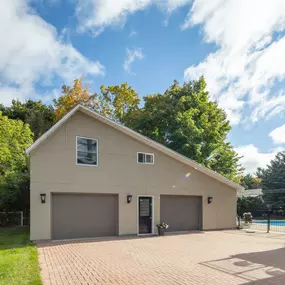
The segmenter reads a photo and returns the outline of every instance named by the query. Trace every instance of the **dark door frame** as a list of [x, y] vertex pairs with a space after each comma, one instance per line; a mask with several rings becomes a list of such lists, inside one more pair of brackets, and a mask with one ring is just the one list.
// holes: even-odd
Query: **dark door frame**
[[[137, 234], [138, 236], [149, 235], [153, 235], [154, 233], [154, 205], [155, 207], [154, 202], [154, 196], [150, 195], [138, 195], [137, 198]], [[150, 198], [151, 198], [152, 208], [151, 216], [152, 220], [151, 233], [146, 233], [140, 234], [139, 231], [139, 222], [140, 224], [139, 217], [140, 219], [139, 212], [139, 200], [141, 197]]]

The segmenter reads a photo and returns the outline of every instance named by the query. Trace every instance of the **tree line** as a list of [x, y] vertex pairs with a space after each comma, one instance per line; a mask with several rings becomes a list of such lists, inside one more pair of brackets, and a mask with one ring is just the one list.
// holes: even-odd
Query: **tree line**
[[[75, 79], [73, 86], [62, 85], [62, 94], [49, 105], [44, 104], [40, 101], [28, 100], [24, 102], [13, 100], [11, 106], [0, 105], [0, 211], [29, 210], [29, 181], [28, 166], [24, 151], [29, 145], [43, 134], [76, 105], [81, 104], [158, 142], [205, 166], [238, 183], [243, 182], [243, 169], [240, 164], [238, 154], [234, 151], [233, 146], [226, 140], [231, 127], [224, 110], [220, 108], [217, 103], [210, 100], [205, 80], [202, 76], [199, 80], [190, 81], [181, 85], [176, 81], [163, 93], [150, 94], [142, 98], [133, 88], [126, 83], [113, 86], [101, 86], [99, 92], [91, 93], [88, 87], [83, 85], [83, 78]], [[265, 175], [261, 169], [263, 182]]]
[[238, 199], [238, 213], [250, 212], [256, 210], [278, 210], [285, 214], [285, 151], [280, 151], [275, 157], [265, 168], [257, 168], [257, 169], [254, 175], [248, 174], [242, 177], [241, 181], [241, 185], [245, 187], [245, 189], [262, 189], [263, 197], [242, 197]]

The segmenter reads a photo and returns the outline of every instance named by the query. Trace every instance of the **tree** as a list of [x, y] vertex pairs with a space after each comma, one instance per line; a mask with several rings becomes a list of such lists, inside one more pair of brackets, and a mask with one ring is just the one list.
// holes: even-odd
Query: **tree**
[[128, 83], [124, 83], [120, 86], [118, 85], [105, 87], [107, 86], [102, 85], [100, 89], [101, 91], [102, 97], [106, 103], [105, 105], [108, 106], [109, 113], [109, 117], [120, 122], [125, 123], [129, 122], [132, 118], [133, 114], [139, 110], [140, 98], [136, 91], [130, 86], [128, 86]]
[[0, 146], [1, 144], [0, 153], [0, 210], [12, 210], [20, 206], [23, 197], [26, 197], [26, 191], [28, 183], [28, 176], [26, 162], [25, 149], [31, 145], [33, 141], [33, 134], [28, 125], [19, 120], [13, 120], [5, 116], [4, 117], [0, 111]]
[[57, 119], [59, 119], [76, 106], [76, 105], [81, 104], [105, 116], [122, 123], [128, 120], [131, 114], [138, 110], [140, 100], [139, 96], [133, 88], [126, 83], [119, 85], [105, 87], [103, 84], [100, 88], [100, 93], [96, 93], [90, 94], [88, 88], [83, 86], [83, 77], [76, 79], [75, 78], [73, 88], [65, 85], [62, 86], [62, 96], [53, 100]]
[[246, 190], [251, 189], [257, 189], [262, 187], [261, 185], [262, 179], [258, 177], [255, 177], [250, 174], [247, 174], [241, 178], [241, 183], [240, 183]]
[[261, 179], [261, 185], [264, 192], [264, 196], [263, 197], [266, 204], [270, 205], [274, 208], [279, 207], [285, 207], [285, 151], [283, 151], [278, 153], [273, 160], [272, 159], [269, 165], [267, 165], [265, 169], [259, 168], [257, 169], [256, 176]]
[[144, 107], [137, 111], [133, 112], [132, 119], [127, 122], [128, 126], [145, 135], [186, 156], [204, 165], [233, 180], [238, 181], [239, 175], [242, 170], [238, 162], [239, 158], [237, 154], [230, 143], [226, 141], [227, 135], [231, 128], [225, 112], [214, 102], [210, 101], [208, 92], [206, 90], [206, 83], [203, 77], [198, 80], [185, 83], [181, 87], [176, 80], [173, 85], [168, 88], [164, 94], [157, 94], [146, 96]]
[[21, 211], [28, 212], [30, 204], [29, 196], [30, 190], [30, 183], [29, 174], [26, 168], [25, 170], [19, 171], [12, 171], [6, 172], [5, 176], [0, 176], [0, 211], [4, 212], [17, 211]]
[[92, 107], [92, 99], [89, 94], [88, 87], [83, 87], [83, 82], [82, 84], [83, 77], [74, 80], [74, 84], [72, 88], [68, 86], [64, 85], [62, 87], [62, 96], [61, 96], [57, 99], [53, 99], [54, 106], [56, 111], [56, 116], [57, 120], [58, 120], [75, 107], [76, 105], [81, 104], [88, 107]]
[[52, 106], [46, 106], [40, 101], [27, 100], [26, 102], [21, 102], [18, 100], [13, 100], [12, 105], [7, 107], [0, 104], [0, 111], [2, 111], [3, 115], [8, 117], [8, 118], [16, 120], [20, 120], [25, 123], [30, 125], [31, 130], [34, 134], [34, 138], [35, 140], [43, 134], [51, 127], [52, 127], [55, 122], [55, 112]]
[[250, 212], [255, 214], [258, 210], [262, 210], [266, 208], [265, 207], [264, 203], [260, 197], [238, 197], [237, 202], [237, 211], [239, 216], [241, 216], [244, 214], [242, 213]]
[[251, 184], [252, 189], [255, 189], [262, 188], [261, 183], [262, 183], [262, 179], [258, 177], [253, 177], [252, 182], [252, 186]]
[[0, 173], [2, 176], [5, 172], [5, 169], [14, 170], [21, 170], [26, 167], [25, 149], [30, 146], [33, 141], [33, 135], [28, 125], [19, 120], [14, 120], [10, 119], [6, 116], [3, 116], [0, 111], [0, 146], [1, 144], [0, 153], [0, 166], [1, 168]]
[[252, 189], [251, 185], [252, 187], [252, 184], [253, 176], [250, 174], [248, 174], [244, 176], [241, 178], [241, 182], [240, 184], [246, 189], [244, 190]]

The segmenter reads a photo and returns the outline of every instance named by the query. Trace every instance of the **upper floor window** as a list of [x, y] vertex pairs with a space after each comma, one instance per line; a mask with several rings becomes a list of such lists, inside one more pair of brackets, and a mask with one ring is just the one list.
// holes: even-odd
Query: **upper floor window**
[[98, 140], [96, 139], [87, 138], [83, 137], [78, 137], [77, 135], [76, 140], [76, 152], [77, 150], [76, 157], [76, 161], [77, 165], [98, 166]]
[[137, 162], [139, 163], [150, 164], [154, 164], [154, 154], [149, 153], [145, 153], [139, 152], [137, 154]]

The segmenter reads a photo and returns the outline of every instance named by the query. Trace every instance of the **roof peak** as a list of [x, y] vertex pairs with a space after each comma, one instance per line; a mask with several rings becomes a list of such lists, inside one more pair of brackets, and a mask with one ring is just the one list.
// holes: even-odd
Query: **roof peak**
[[26, 154], [28, 155], [53, 133], [63, 124], [74, 114], [79, 110], [92, 117], [112, 127], [149, 146], [187, 165], [233, 188], [241, 190], [244, 189], [242, 186], [234, 182], [212, 170], [200, 164], [195, 161], [190, 159], [179, 153], [174, 151], [159, 143], [129, 128], [106, 117], [80, 104], [76, 106], [64, 116], [52, 127], [32, 144], [29, 148], [26, 149]]

